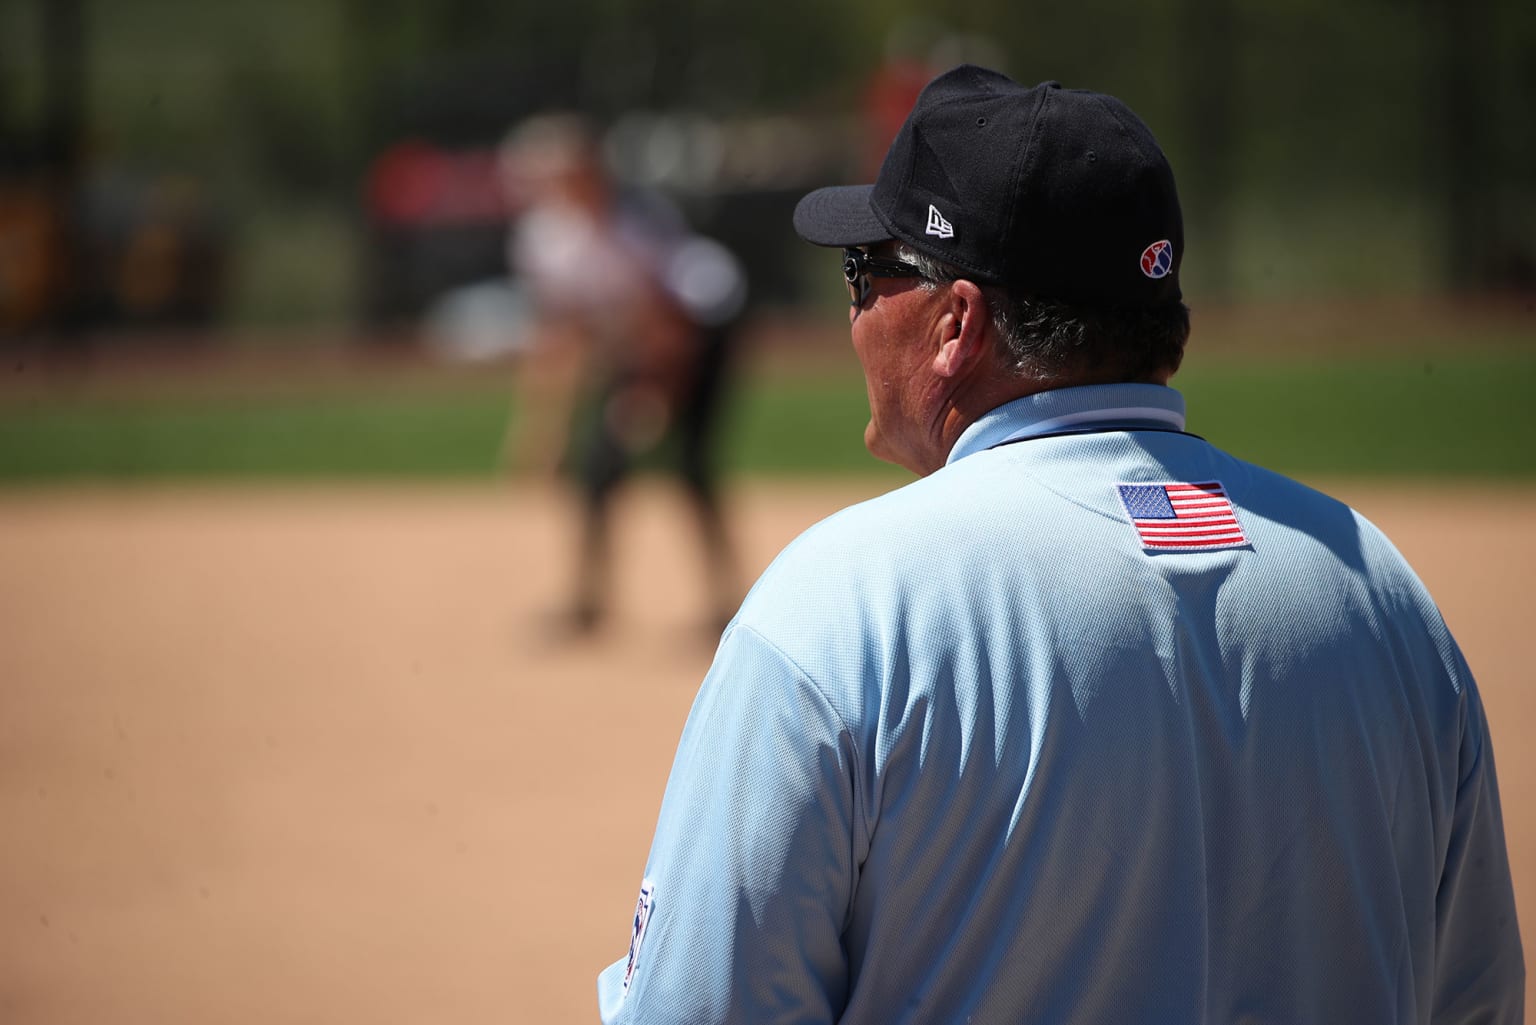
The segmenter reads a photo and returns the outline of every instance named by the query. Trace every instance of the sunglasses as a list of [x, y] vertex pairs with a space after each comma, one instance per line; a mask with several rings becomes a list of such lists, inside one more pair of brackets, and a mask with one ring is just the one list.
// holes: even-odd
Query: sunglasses
[[846, 247], [843, 251], [843, 273], [850, 291], [850, 303], [853, 308], [862, 308], [871, 288], [870, 279], [874, 277], [899, 278], [904, 277], [924, 277], [922, 271], [914, 265], [905, 262], [874, 257], [864, 250]]

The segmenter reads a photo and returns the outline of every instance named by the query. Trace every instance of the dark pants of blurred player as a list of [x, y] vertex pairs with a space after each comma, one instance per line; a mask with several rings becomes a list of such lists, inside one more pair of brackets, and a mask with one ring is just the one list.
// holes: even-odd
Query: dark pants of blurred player
[[[735, 344], [735, 330], [727, 326], [700, 331], [697, 355], [669, 410], [634, 409], [633, 398], [644, 391], [630, 375], [619, 371], [602, 380], [591, 400], [582, 403], [584, 410], [566, 455], [566, 468], [580, 488], [583, 515], [576, 592], [571, 625], [583, 633], [597, 626], [603, 617], [611, 556], [611, 515], [613, 499], [620, 485], [655, 452], [657, 460], [681, 481], [693, 507], [706, 560], [711, 607], [709, 629], [721, 630], [734, 612], [737, 598], [734, 563], [720, 500], [715, 461], [717, 427]], [[665, 436], [655, 440], [642, 422], [651, 414], [666, 417]]]

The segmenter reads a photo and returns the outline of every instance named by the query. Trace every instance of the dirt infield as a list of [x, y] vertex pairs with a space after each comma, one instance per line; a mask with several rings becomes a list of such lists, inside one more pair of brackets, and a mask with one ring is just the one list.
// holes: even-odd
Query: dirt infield
[[[565, 505], [539, 488], [315, 488], [0, 493], [0, 963], [0, 1021], [12, 1024], [572, 1022], [595, 1021], [594, 975], [625, 952], [634, 893], [681, 719], [711, 654], [697, 627], [705, 609], [701, 569], [677, 496], [653, 486], [630, 495], [618, 540], [617, 622], [594, 643], [559, 644], [540, 628], [560, 594], [571, 538]], [[1432, 489], [1336, 487], [1396, 539], [1435, 593], [1480, 679], [1492, 719], [1527, 946], [1536, 950], [1536, 705], [1528, 647], [1536, 550], [1530, 515], [1536, 491], [1440, 485]], [[749, 575], [808, 523], [880, 486], [856, 481], [840, 485], [751, 484], [734, 495], [737, 531]]]

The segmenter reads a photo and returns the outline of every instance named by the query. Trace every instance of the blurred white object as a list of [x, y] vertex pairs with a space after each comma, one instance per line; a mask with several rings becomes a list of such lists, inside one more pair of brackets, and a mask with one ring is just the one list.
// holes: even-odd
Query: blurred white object
[[695, 235], [678, 245], [671, 253], [664, 271], [667, 288], [698, 322], [711, 327], [727, 323], [741, 311], [747, 299], [747, 282], [741, 264], [725, 246], [709, 238]]
[[523, 289], [499, 278], [458, 287], [443, 294], [430, 305], [423, 316], [422, 331], [424, 342], [429, 351], [445, 359], [460, 362], [480, 362], [494, 360], [524, 352], [530, 345], [531, 305]]

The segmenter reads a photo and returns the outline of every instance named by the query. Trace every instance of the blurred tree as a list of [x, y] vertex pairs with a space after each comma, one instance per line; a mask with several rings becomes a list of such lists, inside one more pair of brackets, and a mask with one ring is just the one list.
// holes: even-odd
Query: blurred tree
[[1237, 110], [1241, 96], [1239, 70], [1241, 55], [1234, 0], [1185, 0], [1182, 8], [1178, 73], [1185, 142], [1195, 156], [1180, 171], [1180, 195], [1189, 229], [1198, 240], [1199, 261], [1205, 293], [1219, 300], [1229, 299], [1232, 292], [1232, 208], [1234, 193], [1234, 150], [1237, 132]]
[[241, 267], [290, 258], [284, 237], [329, 238], [328, 248], [305, 244], [316, 263], [343, 259], [369, 166], [387, 148], [413, 135], [446, 147], [485, 147], [522, 115], [549, 106], [583, 108], [603, 118], [633, 112], [734, 121], [789, 119], [815, 128], [813, 165], [829, 166], [825, 151], [843, 146], [850, 175], [862, 155], [859, 118], [867, 87], [898, 35], [907, 51], [938, 68], [963, 58], [993, 64], [1023, 80], [1092, 86], [1124, 97], [1158, 131], [1179, 175], [1192, 237], [1189, 282], [1206, 297], [1447, 287], [1536, 289], [1536, 134], [1523, 128], [1536, 104], [1536, 6], [1528, 0], [1283, 0], [1190, 0], [1163, 6], [1106, 0], [1028, 7], [992, 0], [941, 10], [925, 0], [776, 0], [774, 4], [726, 5], [713, 0], [566, 0], [553, 4], [476, 0], [145, 0], [117, 4], [77, 0], [0, 0], [0, 186], [19, 196], [21, 168], [74, 166], [89, 187], [102, 178], [180, 176], [198, 180], [212, 205], [230, 212], [235, 242], [246, 253], [255, 237], [274, 243]]
[[[1437, 203], [1443, 280], [1461, 291], [1516, 288], [1536, 291], [1536, 243], [1532, 239], [1530, 178], [1523, 204], [1506, 186], [1511, 171], [1518, 163], [1521, 143], [1504, 141], [1511, 136], [1524, 138], [1526, 153], [1530, 153], [1529, 104], [1521, 111], [1505, 111], [1498, 62], [1489, 58], [1499, 53], [1499, 11], [1495, 0], [1424, 0], [1428, 55], [1424, 97], [1430, 129], [1428, 149], [1431, 191]], [[1524, 131], [1506, 132], [1509, 114], [1528, 124]], [[1536, 53], [1527, 52], [1517, 67], [1529, 71]]]
[[[6, 73], [0, 80], [0, 248], [0, 337], [42, 328], [58, 340], [77, 344], [82, 320], [85, 247], [79, 225], [84, 134], [87, 117], [87, 94], [84, 9], [81, 0], [38, 0], [25, 20], [14, 16], [9, 20], [17, 35], [0, 43], [0, 61]], [[29, 120], [15, 99], [28, 85], [15, 60], [20, 53], [37, 54], [36, 117]]]

